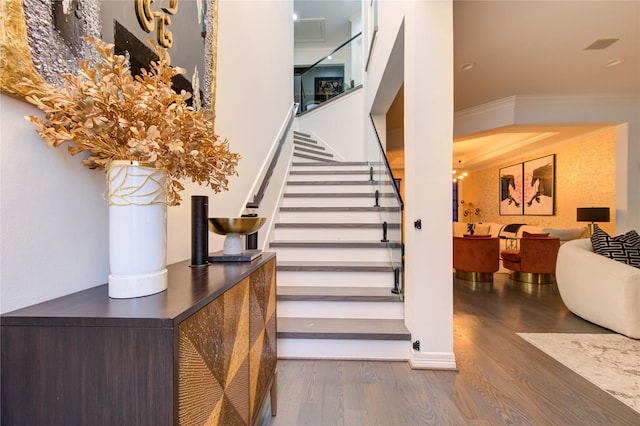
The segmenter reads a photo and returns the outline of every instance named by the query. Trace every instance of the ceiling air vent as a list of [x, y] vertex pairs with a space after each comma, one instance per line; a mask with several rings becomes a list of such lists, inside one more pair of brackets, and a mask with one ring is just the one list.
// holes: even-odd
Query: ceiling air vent
[[620, 39], [614, 38], [616, 39], [599, 39], [595, 41], [585, 48], [584, 50], [600, 50], [604, 49], [608, 47]]
[[325, 18], [315, 18], [313, 19], [300, 19], [294, 22], [294, 42], [325, 42]]

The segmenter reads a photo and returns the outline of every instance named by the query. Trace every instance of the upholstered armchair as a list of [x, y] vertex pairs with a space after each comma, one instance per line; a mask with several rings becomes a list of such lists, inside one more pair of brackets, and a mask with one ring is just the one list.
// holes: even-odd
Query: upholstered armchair
[[493, 273], [499, 271], [499, 238], [493, 238], [490, 236], [467, 236], [461, 237], [453, 237], [453, 264], [457, 278], [469, 281], [478, 282], [493, 282]]
[[501, 252], [500, 256], [502, 260], [504, 268], [509, 269], [511, 278], [515, 280], [529, 283], [544, 284], [550, 284], [555, 282], [555, 275], [557, 256], [560, 245], [560, 238], [544, 235], [524, 233], [522, 238], [518, 242], [519, 246], [518, 250], [506, 250]]

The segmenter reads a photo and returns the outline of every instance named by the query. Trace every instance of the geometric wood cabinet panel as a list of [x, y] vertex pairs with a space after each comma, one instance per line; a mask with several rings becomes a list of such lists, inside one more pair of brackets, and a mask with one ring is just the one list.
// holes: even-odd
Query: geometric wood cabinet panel
[[267, 394], [267, 389], [273, 385], [272, 400], [272, 413], [275, 414], [276, 408], [276, 384], [271, 381], [275, 379], [275, 373], [277, 360], [276, 313], [276, 264], [275, 259], [250, 276], [249, 298], [250, 306], [250, 404], [252, 424], [258, 414], [258, 410]]
[[184, 321], [179, 325], [178, 398], [178, 416], [180, 425], [249, 424], [249, 279], [247, 278]]
[[276, 301], [275, 260], [271, 260], [250, 276], [182, 322], [179, 327], [178, 396], [178, 417], [180, 425], [235, 425], [254, 424], [273, 380], [277, 360], [276, 347]]
[[187, 261], [168, 266], [168, 288], [164, 292], [134, 299], [109, 299], [106, 284], [5, 314], [0, 317], [2, 341], [0, 348], [0, 425], [5, 426], [41, 425], [142, 426], [198, 425], [255, 425], [259, 420], [270, 391], [273, 415], [276, 410], [276, 393], [277, 379], [275, 253], [266, 253], [251, 262], [213, 264], [192, 269]]

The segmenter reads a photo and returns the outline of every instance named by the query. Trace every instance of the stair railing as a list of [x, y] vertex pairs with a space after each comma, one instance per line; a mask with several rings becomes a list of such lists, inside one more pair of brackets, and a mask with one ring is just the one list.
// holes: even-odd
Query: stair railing
[[294, 100], [300, 104], [298, 112], [300, 114], [312, 109], [320, 104], [329, 100], [336, 96], [359, 87], [362, 83], [362, 65], [359, 59], [362, 55], [362, 32], [354, 36], [337, 47], [330, 53], [294, 75]]
[[367, 159], [369, 166], [369, 179], [374, 188], [375, 199], [374, 206], [378, 209], [382, 225], [381, 234], [381, 242], [386, 243], [389, 255], [394, 271], [394, 292], [404, 298], [403, 284], [404, 258], [403, 218], [404, 204], [398, 183], [392, 171], [378, 133], [372, 116], [370, 115], [371, 131], [365, 141], [366, 145]]
[[288, 118], [283, 130], [280, 135], [278, 140], [277, 145], [270, 162], [269, 165], [264, 173], [257, 191], [254, 196], [252, 201], [247, 202], [246, 207], [248, 209], [258, 209], [267, 189], [269, 183], [277, 164], [283, 147], [291, 130], [293, 120], [296, 115], [299, 104], [294, 104], [292, 111]]

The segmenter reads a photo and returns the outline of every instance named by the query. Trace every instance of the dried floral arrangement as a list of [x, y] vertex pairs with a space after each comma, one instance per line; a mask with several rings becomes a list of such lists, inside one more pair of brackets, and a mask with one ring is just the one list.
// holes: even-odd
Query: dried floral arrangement
[[80, 70], [78, 75], [64, 74], [62, 86], [24, 80], [21, 84], [27, 91], [26, 100], [44, 112], [45, 118], [30, 116], [24, 117], [38, 127], [38, 133], [51, 148], [67, 143], [71, 156], [88, 150], [89, 156], [82, 163], [90, 168], [104, 170], [112, 160], [138, 161], [141, 165], [166, 170], [168, 179], [167, 205], [180, 205], [180, 192], [184, 187], [179, 180], [186, 178], [209, 187], [216, 193], [229, 188], [227, 176], [235, 174], [240, 154], [230, 152], [228, 142], [214, 133], [214, 117], [211, 111], [189, 106], [186, 101], [192, 96], [189, 92], [176, 93], [172, 88], [171, 78], [178, 74], [184, 74], [186, 70], [171, 66], [168, 51], [149, 41], [160, 60], [151, 62], [149, 70], [141, 69], [141, 75], [132, 76], [126, 56], [114, 55], [113, 45], [94, 38], [86, 37], [95, 47], [102, 59], [93, 65], [86, 60], [79, 61]]

